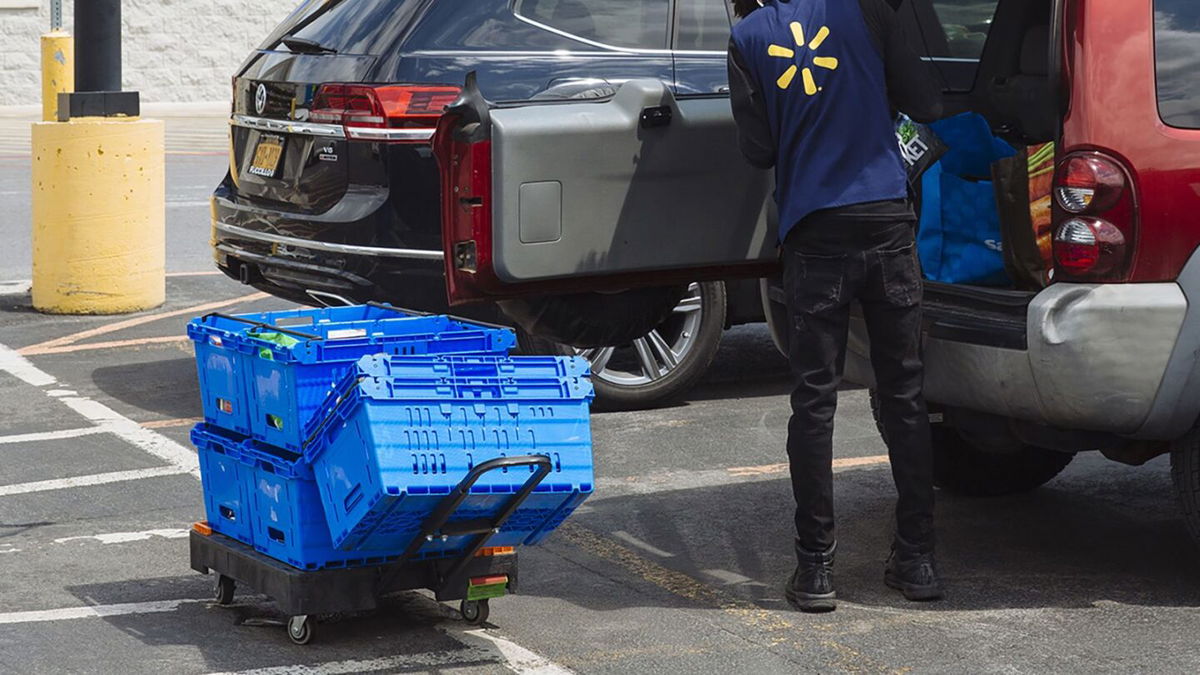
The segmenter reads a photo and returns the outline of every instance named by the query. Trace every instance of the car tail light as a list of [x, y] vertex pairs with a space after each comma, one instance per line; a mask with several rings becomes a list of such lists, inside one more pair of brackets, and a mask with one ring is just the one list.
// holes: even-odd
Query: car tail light
[[343, 126], [349, 139], [391, 142], [420, 142], [429, 140], [445, 107], [458, 97], [461, 89], [450, 86], [332, 84], [323, 84], [317, 89], [309, 115], [309, 121]]
[[443, 249], [448, 253], [445, 263], [448, 297], [452, 305], [487, 297], [480, 287], [480, 276], [492, 275], [492, 146], [490, 140], [467, 142], [456, 140], [454, 132], [461, 122], [457, 115], [447, 115], [439, 123], [432, 147], [440, 169], [442, 190], [442, 225]]
[[1125, 175], [1121, 168], [1112, 161], [1098, 155], [1090, 154], [1067, 157], [1059, 168], [1055, 191], [1056, 200], [1063, 209], [1072, 214], [1093, 213], [1109, 209], [1118, 201], [1125, 187]]
[[1059, 163], [1054, 185], [1055, 227], [1053, 241], [1056, 281], [1125, 281], [1130, 277], [1133, 246], [1136, 240], [1137, 211], [1134, 191], [1127, 170], [1116, 160], [1095, 151], [1070, 154]]

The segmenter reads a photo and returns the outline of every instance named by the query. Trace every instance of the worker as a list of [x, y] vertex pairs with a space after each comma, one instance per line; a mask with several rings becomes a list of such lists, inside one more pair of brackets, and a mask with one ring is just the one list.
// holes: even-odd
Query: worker
[[831, 576], [836, 548], [832, 483], [832, 438], [837, 396], [845, 362], [851, 301], [859, 300], [868, 331], [882, 427], [899, 496], [892, 549], [885, 565], [884, 582], [911, 600], [933, 600], [943, 597], [934, 557], [932, 459], [929, 420], [922, 390], [921, 316], [922, 280], [915, 245], [915, 216], [895, 132], [895, 108], [921, 123], [941, 117], [940, 92], [908, 41], [893, 7], [884, 0], [733, 0], [735, 13], [743, 19], [735, 26], [728, 51], [731, 97], [742, 153], [756, 168], [775, 168], [783, 272], [788, 311], [789, 359], [795, 380], [787, 445], [794, 496], [797, 568], [784, 589], [788, 601], [800, 611], [832, 611], [837, 605]]

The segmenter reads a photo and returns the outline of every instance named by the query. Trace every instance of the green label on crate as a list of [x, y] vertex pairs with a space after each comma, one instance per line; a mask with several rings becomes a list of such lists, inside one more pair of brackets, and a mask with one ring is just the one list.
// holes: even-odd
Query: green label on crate
[[468, 587], [467, 600], [471, 601], [503, 597], [506, 593], [507, 582], [498, 582], [498, 583], [482, 585], [472, 585]]

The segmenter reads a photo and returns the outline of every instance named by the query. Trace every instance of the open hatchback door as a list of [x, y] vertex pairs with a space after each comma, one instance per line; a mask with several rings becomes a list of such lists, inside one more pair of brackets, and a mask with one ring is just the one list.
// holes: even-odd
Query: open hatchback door
[[539, 101], [494, 105], [485, 101], [470, 75], [462, 95], [442, 119], [433, 142], [441, 170], [443, 239], [450, 304], [591, 292], [611, 293], [637, 287], [767, 275], [777, 260], [771, 174], [750, 167], [741, 156], [727, 96], [675, 97], [667, 85], [657, 80], [631, 80], [603, 99]]

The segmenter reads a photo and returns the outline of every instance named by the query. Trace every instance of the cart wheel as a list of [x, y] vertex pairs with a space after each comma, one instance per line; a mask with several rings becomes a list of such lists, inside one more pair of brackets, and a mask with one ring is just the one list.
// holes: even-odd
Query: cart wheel
[[232, 603], [234, 596], [236, 587], [236, 583], [233, 578], [222, 575], [218, 575], [215, 587], [214, 600], [219, 605], [228, 605]]
[[460, 612], [464, 620], [471, 625], [482, 625], [487, 619], [489, 615], [489, 601], [486, 599], [476, 601], [464, 600], [460, 604]]
[[313, 639], [315, 621], [311, 620], [308, 615], [298, 615], [290, 618], [287, 625], [288, 638], [294, 643], [298, 645], [306, 645]]

